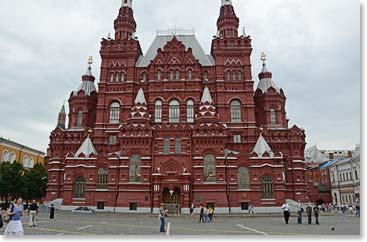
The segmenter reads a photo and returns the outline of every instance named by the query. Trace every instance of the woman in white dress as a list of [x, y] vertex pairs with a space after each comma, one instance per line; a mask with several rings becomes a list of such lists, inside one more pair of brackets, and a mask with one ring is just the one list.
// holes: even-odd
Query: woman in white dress
[[24, 208], [22, 204], [22, 198], [17, 198], [15, 204], [11, 206], [7, 212], [11, 217], [11, 219], [8, 224], [8, 225], [5, 230], [5, 236], [21, 236], [24, 234], [23, 229], [22, 223], [21, 219]]

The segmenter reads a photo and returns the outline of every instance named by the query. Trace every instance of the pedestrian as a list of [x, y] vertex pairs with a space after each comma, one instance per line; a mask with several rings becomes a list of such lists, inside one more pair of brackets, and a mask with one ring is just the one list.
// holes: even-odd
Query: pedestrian
[[4, 211], [0, 210], [0, 229], [3, 228], [4, 224], [3, 219], [3, 212]]
[[192, 217], [194, 214], [195, 204], [193, 203], [191, 203], [190, 208], [190, 213]]
[[215, 211], [213, 206], [210, 206], [209, 209], [209, 215], [210, 221], [213, 221], [214, 215], [214, 211]]
[[208, 209], [208, 205], [206, 206], [204, 206], [203, 210], [204, 208], [204, 219], [205, 223], [208, 223], [209, 222]]
[[162, 233], [166, 232], [165, 229], [165, 219], [167, 212], [165, 209], [164, 204], [162, 203], [159, 211], [160, 215], [159, 213], [160, 225], [160, 232]]
[[317, 205], [314, 207], [314, 214], [316, 222], [316, 225], [319, 225], [319, 219], [318, 221], [319, 215], [319, 209]]
[[360, 204], [359, 201], [356, 205], [356, 217], [360, 217]]
[[312, 224], [312, 207], [310, 203], [308, 203], [306, 209], [306, 211], [308, 219], [308, 224]]
[[349, 211], [352, 216], [353, 214], [353, 207], [351, 203], [349, 206]]
[[39, 206], [37, 205], [36, 200], [33, 200], [30, 206], [29, 207], [28, 211], [29, 219], [29, 227], [36, 227], [37, 223], [35, 222], [37, 222], [37, 218]]
[[22, 198], [17, 198], [15, 204], [11, 205], [12, 206], [8, 209], [7, 213], [10, 217], [10, 220], [5, 230], [4, 236], [23, 236], [24, 234], [22, 223], [21, 219], [24, 208], [23, 204], [22, 203]]
[[54, 204], [51, 204], [50, 213], [50, 219], [53, 220], [55, 216], [55, 209]]
[[201, 223], [201, 222], [205, 223], [204, 216], [204, 207], [202, 203], [200, 206], [200, 212], [199, 223]]
[[286, 225], [287, 224], [289, 223], [290, 211], [289, 206], [286, 201], [285, 202], [282, 206], [284, 217]]
[[297, 206], [297, 218], [298, 224], [302, 224], [302, 214], [304, 210], [302, 206], [302, 204], [300, 200], [299, 199]]

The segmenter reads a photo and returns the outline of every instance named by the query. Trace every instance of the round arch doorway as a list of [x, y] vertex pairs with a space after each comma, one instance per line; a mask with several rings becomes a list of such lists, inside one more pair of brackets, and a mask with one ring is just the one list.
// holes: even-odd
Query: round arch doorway
[[166, 208], [170, 214], [177, 214], [181, 213], [181, 192], [179, 188], [176, 188], [172, 191], [169, 190], [169, 188], [165, 188], [163, 191], [162, 196], [162, 203], [164, 203], [166, 207]]

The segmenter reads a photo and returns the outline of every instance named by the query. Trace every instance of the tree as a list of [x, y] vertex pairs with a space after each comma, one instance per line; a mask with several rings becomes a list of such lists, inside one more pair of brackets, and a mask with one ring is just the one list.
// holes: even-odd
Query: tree
[[33, 168], [25, 171], [24, 174], [23, 178], [24, 182], [23, 197], [26, 200], [34, 199], [38, 199], [38, 200], [42, 198], [46, 195], [47, 183], [47, 172], [45, 168], [42, 164], [36, 164]]
[[6, 201], [7, 201], [10, 196], [14, 198], [14, 197], [21, 196], [24, 191], [23, 188], [24, 181], [23, 176], [23, 172], [24, 172], [22, 164], [17, 162], [12, 163], [12, 164], [8, 162], [4, 162], [0, 163], [0, 195], [1, 197], [5, 197]]

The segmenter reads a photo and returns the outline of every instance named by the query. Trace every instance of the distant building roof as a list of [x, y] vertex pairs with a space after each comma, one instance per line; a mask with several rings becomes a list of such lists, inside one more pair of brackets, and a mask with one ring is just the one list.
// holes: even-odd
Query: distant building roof
[[0, 137], [0, 144], [7, 145], [9, 145], [17, 147], [20, 149], [27, 150], [27, 151], [39, 154], [41, 156], [43, 156], [47, 155], [43, 152], [26, 146], [10, 140], [8, 139], [7, 139]]
[[203, 49], [196, 38], [194, 34], [186, 35], [176, 35], [172, 34], [170, 35], [157, 35], [155, 39], [145, 55], [139, 58], [137, 63], [137, 67], [148, 67], [152, 61], [156, 56], [159, 48], [163, 49], [164, 46], [175, 37], [185, 45], [186, 49], [191, 48], [194, 56], [199, 61], [202, 66], [214, 66], [215, 64], [214, 58], [210, 55], [206, 55]]
[[333, 159], [335, 160], [331, 160], [326, 162], [321, 165], [320, 164], [320, 169], [325, 169], [329, 167], [330, 166], [334, 165], [338, 160], [339, 159]]

